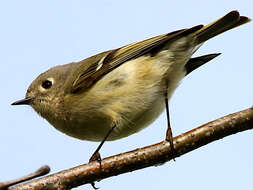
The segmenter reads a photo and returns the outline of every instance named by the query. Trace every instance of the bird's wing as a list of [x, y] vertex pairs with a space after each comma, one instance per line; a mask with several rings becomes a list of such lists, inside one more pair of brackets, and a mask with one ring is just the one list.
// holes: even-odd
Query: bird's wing
[[214, 37], [226, 31], [246, 23], [250, 21], [249, 17], [241, 16], [238, 11], [231, 11], [231, 12], [219, 19], [214, 22], [203, 27], [203, 25], [198, 25], [188, 29], [184, 29], [161, 35], [139, 42], [133, 43], [129, 45], [113, 50], [102, 53], [84, 60], [80, 62], [80, 66], [75, 74], [75, 78], [72, 87], [71, 92], [76, 92], [80, 90], [84, 90], [90, 87], [97, 81], [105, 75], [119, 66], [128, 61], [146, 54], [154, 55], [158, 52], [167, 44], [182, 37], [193, 34], [195, 41], [196, 45], [201, 44], [209, 39]]
[[75, 78], [73, 81], [71, 92], [74, 93], [87, 89], [93, 85], [97, 81], [105, 75], [129, 60], [139, 57], [146, 54], [155, 54], [164, 47], [164, 45], [171, 41], [175, 40], [183, 36], [193, 33], [197, 31], [203, 27], [203, 25], [199, 25], [188, 29], [184, 29], [165, 34], [161, 35], [142, 41], [130, 44], [126, 46], [121, 47], [121, 48], [109, 51], [93, 56], [84, 60], [79, 63], [80, 65], [78, 69], [77, 68], [77, 73], [74, 73]]

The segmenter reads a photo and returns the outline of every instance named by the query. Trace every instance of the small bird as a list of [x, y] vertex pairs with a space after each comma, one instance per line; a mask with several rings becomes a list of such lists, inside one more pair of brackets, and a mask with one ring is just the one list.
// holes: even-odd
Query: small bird
[[57, 129], [68, 135], [82, 140], [97, 141], [101, 142], [89, 161], [100, 160], [99, 151], [105, 141], [110, 141], [119, 139], [131, 135], [150, 125], [166, 108], [168, 127], [165, 141], [169, 141], [173, 150], [172, 134], [169, 119], [169, 108], [168, 101], [183, 78], [197, 68], [219, 55], [219, 53], [211, 54], [193, 58], [192, 56], [204, 42], [226, 31], [246, 23], [251, 20], [244, 16], [240, 16], [239, 11], [231, 11], [231, 12], [207, 26], [198, 25], [191, 28], [183, 29], [161, 35], [112, 50], [101, 53], [80, 61], [54, 67], [39, 75], [31, 84], [28, 89], [24, 99], [12, 103], [12, 105], [19, 105], [23, 104], [30, 105], [40, 115], [44, 118]]

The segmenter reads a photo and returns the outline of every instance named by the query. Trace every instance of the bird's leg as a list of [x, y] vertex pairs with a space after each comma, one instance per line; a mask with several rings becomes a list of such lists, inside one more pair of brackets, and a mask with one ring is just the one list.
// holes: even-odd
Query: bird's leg
[[[98, 161], [100, 165], [100, 169], [101, 168], [101, 164], [102, 160], [99, 152], [101, 148], [111, 133], [116, 126], [115, 124], [114, 126], [110, 128], [110, 129], [107, 133], [104, 138], [100, 143], [96, 150], [94, 152], [89, 160], [89, 162], [96, 161]], [[95, 186], [95, 182], [92, 182], [90, 183], [94, 190], [100, 189]]]
[[167, 122], [168, 128], [167, 126], [166, 136], [165, 140], [169, 142], [172, 150], [173, 148], [174, 150], [173, 139], [172, 131], [171, 127], [170, 122], [169, 112], [168, 99], [165, 99], [166, 103], [165, 101], [166, 107]]
[[95, 190], [100, 189], [95, 186], [95, 182], [92, 182], [90, 183], [93, 189]]
[[89, 162], [96, 161], [98, 161], [100, 164], [101, 167], [101, 157], [99, 151], [103, 145], [104, 143], [107, 139], [116, 126], [115, 124], [114, 126], [110, 128], [110, 129], [107, 133], [104, 138], [100, 143], [96, 150], [94, 152], [89, 160]]
[[171, 151], [174, 156], [175, 152], [173, 141], [173, 136], [171, 127], [170, 122], [169, 108], [168, 99], [168, 84], [167, 82], [167, 86], [165, 94], [165, 106], [166, 108], [167, 122], [168, 127], [167, 125], [166, 137], [165, 140], [170, 143]]

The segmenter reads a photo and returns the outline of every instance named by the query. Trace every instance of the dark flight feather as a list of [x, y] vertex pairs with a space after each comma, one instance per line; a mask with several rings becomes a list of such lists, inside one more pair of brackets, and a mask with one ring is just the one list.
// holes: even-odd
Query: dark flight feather
[[186, 74], [187, 75], [196, 69], [213, 59], [221, 54], [222, 53], [217, 53], [213, 54], [210, 54], [198, 57], [192, 58], [187, 62], [185, 66]]

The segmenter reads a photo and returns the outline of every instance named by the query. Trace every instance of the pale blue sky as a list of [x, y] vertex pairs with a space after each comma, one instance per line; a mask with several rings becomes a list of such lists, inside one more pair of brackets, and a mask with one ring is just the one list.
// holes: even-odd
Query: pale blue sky
[[[35, 113], [30, 107], [22, 106], [13, 107], [9, 104], [16, 100], [23, 98], [28, 86], [37, 75], [53, 66], [79, 60], [106, 50], [119, 47], [126, 44], [171, 31], [199, 24], [207, 24], [235, 9], [239, 10], [241, 14], [253, 18], [253, 0], [229, 1], [214, 0], [210, 1], [167, 1], [163, 0], [149, 1], [140, 0], [116, 1], [109, 0], [83, 1], [79, 0], [69, 1], [65, 0], [21, 1], [9, 0], [0, 2], [0, 20], [1, 28], [0, 32], [1, 76], [2, 87], [1, 94], [1, 116], [2, 120], [0, 138], [1, 159], [0, 164], [0, 181], [16, 178], [34, 170], [44, 164], [50, 165], [54, 173], [86, 162], [99, 143], [78, 140], [67, 136], [57, 131]], [[253, 22], [213, 39], [204, 45], [196, 54], [222, 52], [221, 56], [194, 72], [184, 79], [171, 100], [171, 120], [174, 136], [217, 118], [249, 107], [253, 104], [252, 73], [253, 69], [252, 58], [252, 41]], [[204, 190], [219, 189], [252, 189], [253, 152], [252, 147], [252, 131], [247, 131], [218, 141], [176, 159], [176, 162], [170, 162], [158, 167], [152, 167], [104, 180], [96, 184], [104, 190], [111, 189], [184, 189]], [[101, 152], [103, 157], [127, 151], [160, 141], [164, 138], [166, 129], [166, 119], [164, 113], [152, 125], [139, 133], [121, 140], [106, 143]], [[89, 184], [79, 189], [90, 189]]]

